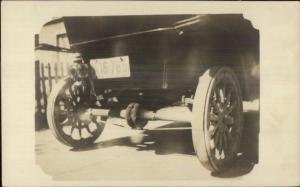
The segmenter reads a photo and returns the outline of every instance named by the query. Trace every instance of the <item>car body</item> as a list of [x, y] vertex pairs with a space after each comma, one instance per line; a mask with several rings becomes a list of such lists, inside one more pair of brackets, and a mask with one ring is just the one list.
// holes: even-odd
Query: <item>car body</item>
[[[198, 82], [198, 78], [208, 66], [221, 65], [229, 66], [235, 70], [241, 82], [243, 93], [243, 100], [252, 100], [258, 97], [258, 78], [259, 74], [258, 70], [259, 62], [259, 35], [257, 30], [252, 26], [251, 22], [245, 19], [239, 14], [217, 15], [157, 15], [135, 16], [113, 16], [91, 17], [64, 17], [45, 24], [45, 28], [50, 25], [59, 22], [63, 22], [69, 40], [70, 46], [74, 51], [81, 53], [83, 57], [87, 62], [92, 59], [96, 59], [123, 56], [129, 56], [131, 76], [126, 78], [104, 79], [94, 77], [95, 81], [102, 85], [108, 84], [116, 89], [178, 89], [195, 88]], [[47, 33], [47, 28], [42, 31]]]

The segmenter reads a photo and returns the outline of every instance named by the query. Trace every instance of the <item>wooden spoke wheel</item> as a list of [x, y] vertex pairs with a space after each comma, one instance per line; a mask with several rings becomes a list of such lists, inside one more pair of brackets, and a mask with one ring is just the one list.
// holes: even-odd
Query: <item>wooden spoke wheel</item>
[[193, 110], [192, 131], [194, 148], [201, 163], [208, 169], [212, 171], [221, 171], [231, 166], [236, 157], [240, 143], [243, 124], [242, 99], [240, 86], [235, 74], [231, 69], [224, 67], [215, 67], [208, 70], [200, 77], [193, 104]]
[[51, 93], [48, 99], [47, 114], [47, 118], [49, 126], [52, 132], [57, 139], [62, 143], [69, 146], [74, 147], [78, 147], [87, 146], [91, 144], [99, 137], [103, 130], [106, 123], [97, 118], [92, 119], [88, 121], [84, 121], [80, 119], [80, 115], [88, 108], [91, 106], [90, 103], [89, 86], [82, 81], [75, 81], [70, 78], [65, 78], [60, 81], [54, 88]]

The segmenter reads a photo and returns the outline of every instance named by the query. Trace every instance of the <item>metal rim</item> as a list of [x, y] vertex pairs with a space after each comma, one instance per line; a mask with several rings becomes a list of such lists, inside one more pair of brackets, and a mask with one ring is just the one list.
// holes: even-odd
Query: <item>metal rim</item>
[[104, 128], [105, 122], [98, 118], [96, 118], [86, 121], [81, 120], [79, 115], [86, 109], [90, 106], [88, 86], [82, 81], [75, 81], [70, 78], [65, 78], [59, 83], [57, 85], [50, 95], [48, 101], [47, 115], [49, 126], [56, 138], [61, 142], [69, 146], [76, 147], [85, 146], [90, 144], [94, 142], [100, 135]]

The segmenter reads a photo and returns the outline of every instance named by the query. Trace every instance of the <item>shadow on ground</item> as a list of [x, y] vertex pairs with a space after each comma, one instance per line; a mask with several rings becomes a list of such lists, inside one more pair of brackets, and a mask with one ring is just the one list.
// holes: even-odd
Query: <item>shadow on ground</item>
[[[183, 123], [172, 123], [160, 127], [156, 129], [152, 130], [145, 130], [139, 135], [130, 136], [108, 140], [97, 143], [90, 147], [86, 148], [76, 149], [74, 148], [70, 151], [86, 151], [94, 149], [100, 149], [113, 146], [122, 146], [135, 147], [137, 151], [154, 151], [157, 155], [176, 154], [196, 155], [193, 146], [191, 128], [178, 128], [181, 127], [190, 127], [189, 124]], [[253, 169], [254, 165], [258, 163], [258, 150], [259, 121], [259, 112], [249, 112], [244, 114], [244, 130], [240, 153], [237, 160], [230, 169], [226, 170], [225, 172], [211, 173], [212, 176], [223, 178], [229, 178], [236, 177], [244, 175], [248, 173]]]
[[195, 153], [192, 142], [192, 138], [191, 129], [178, 129], [178, 127], [190, 127], [189, 124], [179, 123], [171, 123], [173, 124], [168, 124], [160, 127], [154, 130], [144, 130], [141, 134], [119, 138], [104, 141], [97, 143], [92, 146], [84, 148], [74, 148], [70, 151], [86, 151], [95, 149], [99, 149], [114, 146], [126, 146], [135, 147], [137, 151], [155, 151], [156, 154], [163, 155], [176, 153], [177, 154], [182, 154], [195, 155]]

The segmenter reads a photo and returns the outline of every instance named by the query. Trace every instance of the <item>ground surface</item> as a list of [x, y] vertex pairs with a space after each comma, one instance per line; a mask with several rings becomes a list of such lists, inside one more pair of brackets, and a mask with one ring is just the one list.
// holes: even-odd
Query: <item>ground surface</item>
[[92, 147], [79, 150], [73, 149], [63, 145], [56, 140], [49, 130], [36, 131], [36, 161], [45, 172], [56, 180], [198, 180], [216, 178], [240, 178], [250, 174], [255, 170], [255, 163], [258, 158], [258, 148], [259, 116], [258, 112], [245, 112], [244, 135], [242, 149], [242, 153], [234, 167], [224, 173], [211, 173], [201, 165], [196, 156], [193, 147], [191, 135], [191, 130], [188, 124], [160, 122], [150, 122], [143, 131], [138, 131], [132, 130], [126, 126], [123, 120], [117, 119], [109, 119], [102, 135]]

